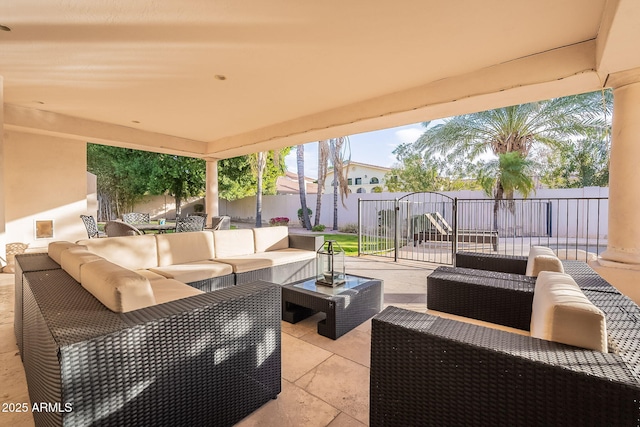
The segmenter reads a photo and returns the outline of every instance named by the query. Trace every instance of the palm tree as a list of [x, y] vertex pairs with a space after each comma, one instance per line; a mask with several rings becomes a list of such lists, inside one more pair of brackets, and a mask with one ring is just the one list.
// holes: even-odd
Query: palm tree
[[[606, 132], [612, 106], [611, 90], [571, 96], [458, 116], [447, 120], [443, 123], [426, 129], [422, 136], [414, 143], [414, 148], [422, 152], [434, 152], [444, 155], [450, 160], [464, 158], [471, 162], [489, 150], [495, 155], [511, 152], [518, 152], [526, 159], [535, 143], [551, 147], [561, 147], [570, 142], [570, 138], [582, 137], [593, 132], [601, 133]], [[431, 122], [424, 122], [423, 126], [428, 127]]]
[[307, 208], [306, 197], [306, 184], [304, 178], [304, 145], [301, 144], [297, 146], [297, 167], [299, 190], [301, 206], [302, 214], [302, 219], [304, 227], [308, 230], [310, 230], [311, 226]]
[[266, 161], [268, 154], [267, 152], [259, 152], [251, 155], [250, 158], [252, 169], [257, 179], [256, 194], [256, 227], [262, 227], [262, 204], [263, 182], [263, 177], [264, 171], [266, 167]]
[[508, 152], [499, 154], [498, 159], [490, 161], [481, 166], [478, 181], [487, 195], [494, 198], [493, 218], [494, 222], [494, 230], [498, 230], [498, 213], [501, 201], [506, 198], [508, 209], [514, 213], [513, 196], [516, 191], [520, 192], [525, 199], [534, 190], [535, 186], [530, 174], [532, 163], [518, 152]]
[[[449, 163], [465, 159], [471, 163], [488, 151], [499, 157], [508, 153], [517, 153], [520, 158], [509, 156], [498, 160], [496, 167], [520, 168], [521, 173], [529, 173], [530, 169], [526, 163], [527, 157], [536, 144], [553, 148], [562, 148], [572, 143], [572, 139], [594, 134], [603, 135], [607, 133], [609, 125], [608, 121], [612, 108], [612, 91], [602, 91], [553, 99], [458, 116], [447, 120], [443, 123], [429, 128], [430, 122], [422, 123], [427, 129], [412, 147], [407, 145], [399, 147], [398, 152], [413, 150], [423, 152], [427, 156], [434, 154], [442, 155]], [[495, 215], [501, 199], [509, 191], [499, 179], [493, 192]], [[496, 176], [508, 178], [516, 176], [508, 170], [499, 170]], [[519, 178], [522, 188], [512, 187], [523, 191], [527, 184]]]
[[345, 207], [344, 199], [348, 196], [348, 187], [347, 174], [350, 161], [350, 149], [348, 137], [332, 138], [329, 142], [330, 159], [333, 166], [333, 208], [333, 230], [338, 230], [338, 210], [337, 203], [339, 191], [342, 203]]
[[328, 140], [318, 141], [318, 177], [317, 181], [318, 185], [316, 201], [316, 212], [314, 222], [314, 227], [320, 224], [322, 198], [328, 167], [329, 153], [330, 153]]
[[256, 179], [256, 227], [262, 227], [262, 206], [263, 184], [264, 175], [268, 160], [270, 156], [277, 170], [282, 174], [286, 170], [283, 160], [283, 153], [288, 152], [288, 148], [282, 148], [282, 149], [265, 152], [254, 153], [248, 156], [252, 172]]

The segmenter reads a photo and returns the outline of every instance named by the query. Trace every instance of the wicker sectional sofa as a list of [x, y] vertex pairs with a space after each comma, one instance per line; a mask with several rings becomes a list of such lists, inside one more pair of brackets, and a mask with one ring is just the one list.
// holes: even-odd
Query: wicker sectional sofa
[[[57, 410], [34, 412], [35, 425], [232, 425], [271, 399], [275, 399], [281, 390], [281, 283], [313, 275], [316, 245], [321, 245], [323, 239], [312, 236], [289, 236], [284, 226], [262, 232], [251, 230], [232, 230], [120, 237], [51, 243], [48, 254], [29, 254], [16, 257], [16, 307], [14, 328], [25, 370], [31, 401], [51, 405]], [[280, 283], [270, 283], [275, 277]]]
[[[640, 334], [640, 308], [580, 261], [562, 261], [564, 272], [572, 278], [586, 297], [606, 317], [606, 339], [608, 350], [603, 352], [532, 337], [526, 332], [467, 320], [453, 316], [439, 316], [389, 307], [372, 320], [370, 422], [372, 426], [393, 425], [467, 425], [490, 426], [533, 425], [547, 426], [554, 425], [606, 426], [638, 425], [640, 418]], [[443, 303], [450, 298], [459, 315], [473, 317], [480, 311], [474, 305], [489, 305], [495, 308], [530, 311], [524, 315], [531, 319], [531, 304], [524, 303], [534, 292], [525, 279], [512, 281], [511, 290], [506, 282], [509, 275], [523, 274], [527, 258], [474, 255], [468, 256], [477, 263], [463, 261], [464, 268], [494, 268], [503, 270], [492, 279], [490, 274], [477, 274], [478, 285], [472, 295], [463, 293], [454, 282], [428, 290], [440, 293], [437, 299]], [[508, 302], [490, 302], [497, 298]], [[470, 289], [468, 282], [461, 287]], [[514, 292], [523, 296], [513, 298]], [[472, 274], [468, 271], [459, 276]]]

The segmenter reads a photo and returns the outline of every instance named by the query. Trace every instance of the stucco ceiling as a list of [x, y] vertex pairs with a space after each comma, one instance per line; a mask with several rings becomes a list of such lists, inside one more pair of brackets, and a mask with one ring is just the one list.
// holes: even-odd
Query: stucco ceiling
[[20, 0], [0, 2], [0, 24], [10, 27], [11, 32], [0, 32], [0, 74], [4, 80], [5, 128], [23, 131], [50, 134], [126, 146], [205, 157], [223, 158], [279, 146], [290, 145], [555, 96], [595, 90], [605, 85], [609, 74], [640, 67], [640, 58], [634, 45], [639, 36], [640, 8], [635, 0], [441, 1], [437, 0], [313, 1], [151, 0], [121, 1]]

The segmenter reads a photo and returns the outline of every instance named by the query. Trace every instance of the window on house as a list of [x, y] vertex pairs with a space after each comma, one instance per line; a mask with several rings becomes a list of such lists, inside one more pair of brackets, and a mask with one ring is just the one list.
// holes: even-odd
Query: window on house
[[348, 178], [347, 181], [348, 185], [352, 185], [352, 178]]
[[376, 177], [372, 177], [370, 180], [370, 184], [378, 184], [379, 182], [378, 178]]
[[366, 190], [363, 188], [358, 188], [357, 191], [357, 193], [366, 193]]
[[362, 178], [355, 178], [355, 185], [362, 185]]

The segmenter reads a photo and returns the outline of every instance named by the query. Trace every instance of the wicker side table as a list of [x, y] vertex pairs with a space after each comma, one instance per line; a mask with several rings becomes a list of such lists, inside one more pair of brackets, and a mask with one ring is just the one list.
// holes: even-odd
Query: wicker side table
[[335, 340], [375, 315], [381, 311], [383, 298], [383, 280], [350, 275], [348, 274], [346, 284], [333, 288], [315, 284], [315, 278], [292, 283], [282, 287], [282, 319], [290, 323], [296, 323], [318, 312], [326, 313], [326, 318], [320, 321], [317, 326], [319, 334]]

